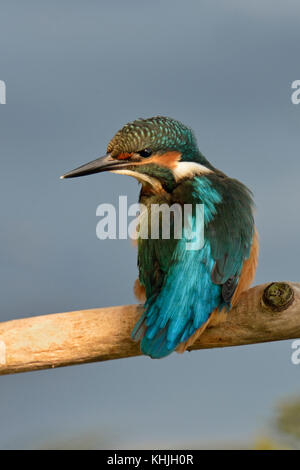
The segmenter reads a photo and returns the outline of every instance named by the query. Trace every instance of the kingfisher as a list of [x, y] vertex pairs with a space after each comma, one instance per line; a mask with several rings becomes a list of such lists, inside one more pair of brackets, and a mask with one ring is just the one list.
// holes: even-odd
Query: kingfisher
[[[169, 239], [144, 237], [137, 239], [139, 276], [134, 287], [137, 298], [144, 303], [143, 311], [132, 332], [132, 339], [139, 342], [142, 353], [153, 358], [164, 358], [176, 350], [181, 353], [188, 349], [207, 328], [226, 320], [232, 307], [237, 303], [242, 292], [249, 288], [254, 278], [258, 259], [259, 243], [253, 215], [254, 207], [252, 194], [248, 188], [236, 179], [231, 178], [211, 164], [200, 151], [193, 130], [171, 117], [156, 116], [151, 118], [134, 120], [119, 130], [108, 144], [106, 155], [65, 174], [61, 179], [73, 178], [107, 171], [135, 177], [141, 185], [139, 201], [150, 215], [152, 205], [167, 204], [170, 208], [174, 203], [182, 207], [186, 204], [193, 208], [200, 204], [204, 206], [203, 226], [204, 240], [200, 249], [191, 250], [186, 248], [189, 239], [183, 228], [181, 237], [175, 237], [173, 230]], [[192, 210], [190, 224], [194, 223], [196, 212]], [[150, 216], [142, 223], [151, 224]]]

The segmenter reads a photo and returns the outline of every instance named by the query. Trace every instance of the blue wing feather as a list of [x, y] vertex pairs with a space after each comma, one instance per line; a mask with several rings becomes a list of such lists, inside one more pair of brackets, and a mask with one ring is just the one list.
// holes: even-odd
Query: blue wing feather
[[215, 261], [211, 256], [211, 250], [208, 240], [202, 249], [197, 251], [187, 251], [185, 245], [187, 239], [181, 239], [177, 245], [174, 255], [176, 262], [171, 265], [160, 292], [146, 302], [143, 317], [137, 324], [132, 333], [132, 338], [137, 339], [142, 323], [147, 327], [141, 343], [141, 349], [143, 353], [155, 358], [166, 356], [172, 352], [180, 342], [185, 341], [208, 319], [211, 312], [221, 303], [221, 286], [214, 284], [211, 279], [211, 272]]
[[231, 298], [235, 290], [244, 261], [249, 257], [254, 228], [251, 196], [248, 190], [238, 181], [227, 178], [216, 179], [213, 174], [211, 177], [197, 177], [182, 184], [174, 198], [181, 203], [204, 203], [205, 242], [201, 250], [186, 250], [186, 244], [189, 240], [184, 237], [172, 244], [169, 240], [144, 240], [139, 247], [139, 257], [140, 279], [146, 290], [147, 300], [145, 304], [145, 311], [132, 332], [132, 339], [141, 340], [141, 351], [155, 359], [169, 355], [180, 343], [188, 340], [208, 319], [211, 313], [217, 308], [230, 307]]

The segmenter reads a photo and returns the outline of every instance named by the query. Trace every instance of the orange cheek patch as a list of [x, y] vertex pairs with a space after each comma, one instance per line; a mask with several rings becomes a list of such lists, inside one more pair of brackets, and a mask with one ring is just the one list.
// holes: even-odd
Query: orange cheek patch
[[122, 153], [117, 156], [117, 159], [120, 160], [126, 160], [131, 158], [133, 154], [134, 153], [130, 153], [124, 152], [126, 153]]
[[[177, 151], [170, 151], [163, 154], [155, 154], [148, 158], [145, 158], [140, 161], [136, 161], [135, 162], [133, 158], [132, 164], [136, 166], [150, 164], [155, 164], [159, 166], [163, 166], [172, 169], [176, 168], [177, 164], [181, 157], [181, 153]], [[119, 160], [130, 160], [134, 155], [134, 153], [125, 152], [120, 154], [116, 157], [118, 161]]]
[[148, 163], [156, 164], [160, 166], [164, 166], [171, 169], [175, 168], [177, 164], [181, 157], [181, 153], [177, 151], [170, 151], [163, 154], [156, 154], [147, 159], [140, 163], [138, 164], [150, 164]]

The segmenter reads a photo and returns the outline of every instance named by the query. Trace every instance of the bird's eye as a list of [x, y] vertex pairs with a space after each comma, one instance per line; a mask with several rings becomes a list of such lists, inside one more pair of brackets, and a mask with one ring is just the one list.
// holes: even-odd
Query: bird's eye
[[152, 151], [149, 149], [144, 149], [138, 152], [141, 157], [146, 158], [151, 156], [152, 155]]

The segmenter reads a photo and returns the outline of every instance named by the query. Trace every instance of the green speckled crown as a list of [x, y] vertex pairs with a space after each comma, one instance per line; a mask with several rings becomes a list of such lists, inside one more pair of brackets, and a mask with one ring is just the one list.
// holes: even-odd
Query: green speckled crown
[[183, 152], [189, 149], [197, 150], [197, 144], [192, 130], [184, 125], [180, 122], [171, 118], [161, 116], [157, 116], [147, 119], [139, 119], [125, 125], [122, 129], [118, 131], [110, 142], [107, 148], [107, 152], [112, 154], [112, 156], [116, 156], [121, 153], [128, 152], [138, 152], [146, 148], [156, 152], [170, 150], [177, 150]]

